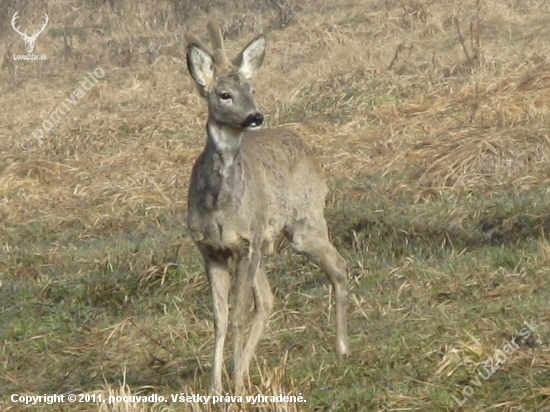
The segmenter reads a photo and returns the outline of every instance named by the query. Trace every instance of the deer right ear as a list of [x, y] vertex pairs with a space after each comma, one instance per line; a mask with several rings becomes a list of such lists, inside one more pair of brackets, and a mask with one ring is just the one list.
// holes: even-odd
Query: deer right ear
[[191, 43], [188, 47], [187, 58], [187, 63], [188, 69], [192, 77], [199, 87], [203, 88], [210, 84], [214, 76], [214, 64], [212, 56], [197, 45]]
[[250, 79], [258, 70], [261, 66], [265, 57], [266, 39], [263, 34], [258, 36], [248, 44], [234, 60], [233, 63], [240, 71], [246, 79]]

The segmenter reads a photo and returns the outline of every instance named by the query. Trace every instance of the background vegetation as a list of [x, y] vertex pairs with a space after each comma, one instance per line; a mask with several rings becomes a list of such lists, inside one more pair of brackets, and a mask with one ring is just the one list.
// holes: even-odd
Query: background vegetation
[[[550, 223], [550, 2], [542, 0], [401, 0], [291, 0], [209, 1], [130, 0], [5, 0], [0, 3], [0, 247], [0, 409], [24, 410], [9, 400], [11, 394], [77, 393], [94, 394], [206, 393], [214, 338], [210, 298], [200, 259], [185, 230], [186, 196], [190, 169], [204, 142], [205, 106], [195, 92], [185, 66], [184, 32], [191, 30], [206, 39], [205, 22], [211, 17], [222, 19], [228, 50], [234, 54], [261, 30], [269, 36], [267, 62], [254, 82], [257, 100], [271, 127], [289, 127], [302, 133], [317, 150], [331, 185], [326, 211], [334, 242], [349, 262], [351, 295], [349, 311], [351, 354], [347, 364], [336, 364], [329, 285], [317, 268], [285, 252], [269, 261], [269, 273], [276, 296], [276, 307], [250, 372], [249, 394], [304, 394], [307, 404], [266, 404], [245, 410], [386, 411], [550, 411], [549, 301]], [[31, 135], [95, 68], [101, 67], [106, 75], [46, 134], [40, 147]], [[37, 406], [28, 409], [92, 411], [205, 410], [206, 406], [173, 404], [92, 404]], [[514, 337], [520, 348], [460, 406], [454, 401], [492, 356]], [[47, 54], [47, 61], [14, 61], [13, 54], [25, 54], [23, 40], [11, 29], [11, 18], [19, 9], [21, 29], [39, 28], [44, 12], [51, 21], [37, 40], [34, 54]], [[518, 336], [525, 320], [541, 325], [527, 340]]]

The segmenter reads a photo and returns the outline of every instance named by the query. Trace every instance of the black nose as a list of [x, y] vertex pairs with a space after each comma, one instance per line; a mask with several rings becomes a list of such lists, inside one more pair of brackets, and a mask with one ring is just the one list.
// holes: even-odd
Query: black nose
[[258, 126], [262, 125], [264, 117], [261, 113], [257, 112], [257, 113], [252, 114], [247, 117], [243, 125], [243, 127]]

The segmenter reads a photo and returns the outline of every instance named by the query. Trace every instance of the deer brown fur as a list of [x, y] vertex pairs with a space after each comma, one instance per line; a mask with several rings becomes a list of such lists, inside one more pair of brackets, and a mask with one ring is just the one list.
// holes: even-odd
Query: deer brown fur
[[[205, 148], [193, 167], [188, 196], [188, 228], [204, 260], [212, 297], [215, 322], [215, 343], [211, 389], [212, 393], [222, 393], [223, 349], [228, 327], [228, 302], [230, 283], [228, 260], [232, 257], [236, 262], [234, 289], [235, 301], [232, 325], [234, 344], [234, 382], [236, 391], [240, 391], [255, 349], [263, 333], [273, 305], [273, 297], [264, 266], [264, 257], [272, 253], [276, 240], [282, 236], [286, 237], [295, 251], [303, 254], [321, 267], [327, 275], [333, 287], [336, 311], [337, 355], [341, 358], [348, 354], [347, 319], [347, 276], [346, 262], [329, 241], [324, 214], [325, 199], [327, 188], [313, 154], [299, 137], [291, 131], [279, 130], [259, 130], [264, 118], [256, 107], [248, 80], [261, 66], [265, 53], [265, 37], [261, 35], [252, 40], [232, 62], [227, 59], [219, 26], [211, 21], [208, 26], [212, 42], [213, 52], [204, 46], [196, 36], [188, 35], [187, 62], [189, 71], [200, 93], [208, 102], [207, 140]], [[246, 345], [243, 334], [245, 322], [253, 298], [254, 312]]]

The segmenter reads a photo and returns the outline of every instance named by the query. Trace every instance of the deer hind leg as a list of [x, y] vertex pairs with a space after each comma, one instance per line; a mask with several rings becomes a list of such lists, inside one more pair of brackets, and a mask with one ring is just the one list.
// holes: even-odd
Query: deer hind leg
[[297, 252], [303, 254], [309, 259], [321, 267], [329, 279], [332, 285], [334, 295], [336, 314], [336, 327], [337, 337], [336, 350], [338, 358], [341, 360], [348, 354], [349, 349], [347, 329], [347, 301], [348, 297], [347, 280], [347, 267], [346, 262], [329, 240], [325, 219], [321, 218], [313, 225], [304, 220], [299, 221], [295, 223], [289, 232], [292, 248]]
[[230, 286], [230, 279], [228, 267], [227, 258], [222, 256], [214, 255], [203, 251], [204, 260], [212, 297], [215, 328], [215, 345], [213, 361], [213, 368], [210, 392], [216, 395], [222, 395], [222, 385], [223, 351], [228, 325], [228, 298]]
[[267, 322], [273, 306], [273, 296], [266, 273], [264, 265], [260, 258], [257, 266], [250, 266], [249, 270], [254, 272], [253, 285], [252, 284], [255, 308], [255, 312], [251, 324], [249, 336], [241, 358], [235, 362], [235, 389], [237, 393], [242, 389], [244, 376], [247, 375], [249, 366], [256, 348], [263, 334]]

